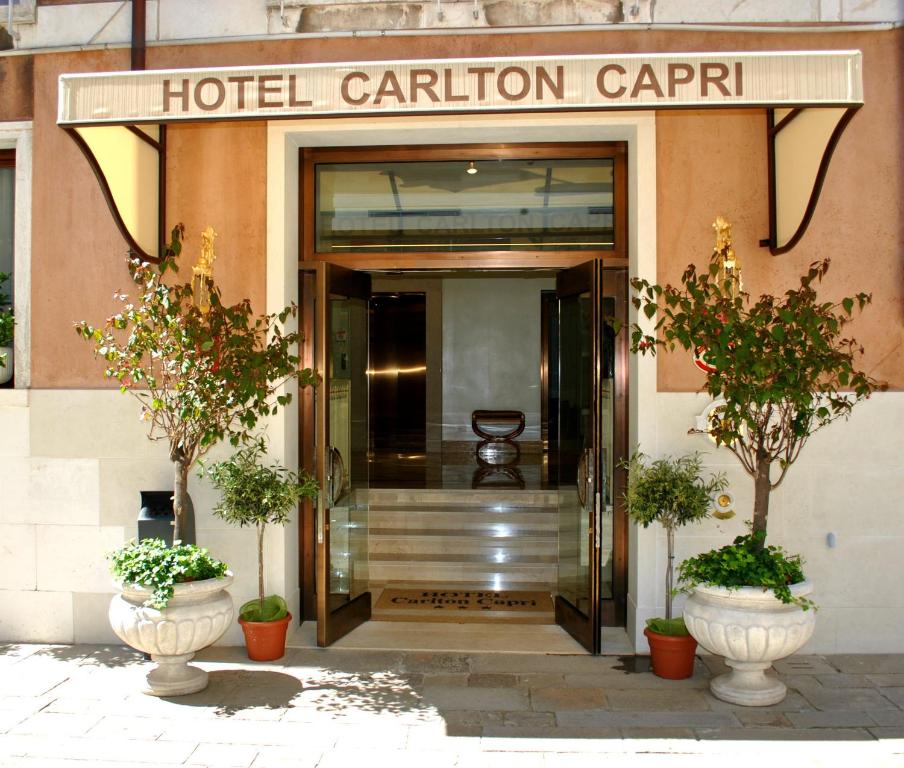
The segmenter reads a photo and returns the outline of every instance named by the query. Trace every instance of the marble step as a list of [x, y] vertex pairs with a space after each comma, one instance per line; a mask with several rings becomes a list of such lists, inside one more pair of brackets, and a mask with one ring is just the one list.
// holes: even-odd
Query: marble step
[[558, 503], [558, 493], [554, 491], [520, 490], [494, 490], [488, 489], [480, 490], [434, 489], [368, 489], [367, 498], [369, 504], [378, 506], [395, 505], [443, 505], [488, 507], [512, 505], [533, 507], [540, 506], [556, 507]]
[[526, 534], [531, 531], [557, 532], [559, 524], [558, 515], [552, 512], [532, 510], [523, 508], [507, 508], [503, 511], [461, 508], [372, 508], [368, 511], [368, 526], [370, 530], [386, 529], [464, 531], [477, 535], [496, 536], [514, 536]]
[[407, 554], [446, 554], [503, 556], [507, 561], [522, 555], [541, 555], [556, 556], [558, 541], [554, 531], [527, 532], [533, 535], [511, 536], [490, 536], [480, 533], [474, 534], [440, 529], [432, 531], [415, 530], [371, 529], [368, 540], [370, 554], [395, 555], [401, 559]]
[[557, 564], [545, 562], [525, 562], [507, 563], [428, 560], [384, 561], [371, 555], [369, 566], [369, 580], [376, 582], [399, 581], [414, 582], [418, 580], [456, 584], [463, 582], [480, 582], [492, 584], [503, 581], [514, 586], [528, 582], [547, 584], [555, 584], [557, 576]]

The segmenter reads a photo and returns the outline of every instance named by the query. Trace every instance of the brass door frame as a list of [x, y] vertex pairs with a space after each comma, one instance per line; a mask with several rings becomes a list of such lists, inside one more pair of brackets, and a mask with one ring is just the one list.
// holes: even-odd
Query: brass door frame
[[[299, 149], [299, 296], [301, 303], [301, 322], [304, 335], [302, 365], [316, 368], [314, 300], [325, 263], [368, 271], [397, 270], [414, 272], [436, 269], [564, 269], [589, 260], [598, 263], [606, 296], [616, 296], [616, 316], [627, 321], [628, 221], [627, 188], [627, 142], [578, 144], [486, 145], [459, 145], [439, 147], [406, 147]], [[357, 162], [392, 159], [447, 159], [527, 156], [542, 157], [615, 157], [616, 246], [614, 251], [494, 252], [419, 254], [369, 254], [336, 256], [314, 253], [314, 162]], [[624, 626], [626, 619], [628, 548], [627, 519], [622, 498], [626, 482], [625, 470], [616, 467], [613, 493], [615, 500], [613, 555], [613, 606], [603, 611], [604, 625]], [[302, 601], [301, 619], [318, 621], [318, 634], [326, 608], [326, 600], [315, 598], [316, 509], [308, 502], [302, 506], [299, 539], [300, 561], [299, 565]], [[615, 461], [628, 457], [628, 337], [624, 331], [616, 336], [615, 425]], [[301, 392], [299, 408], [299, 465], [314, 474], [318, 466], [316, 433], [327, 426], [315, 424], [314, 393], [309, 389]]]
[[303, 318], [308, 319], [312, 314], [314, 325], [306, 339], [313, 338], [314, 368], [322, 377], [313, 399], [321, 403], [320, 407], [302, 408], [302, 418], [308, 416], [301, 433], [307, 438], [313, 437], [313, 441], [305, 446], [302, 457], [313, 457], [313, 472], [321, 488], [313, 514], [305, 519], [305, 530], [301, 531], [303, 551], [312, 553], [314, 561], [313, 574], [309, 565], [302, 564], [302, 574], [313, 575], [316, 587], [312, 596], [310, 581], [303, 584], [302, 593], [316, 604], [317, 640], [319, 646], [328, 646], [368, 619], [371, 614], [371, 593], [367, 590], [339, 607], [331, 606], [330, 579], [330, 522], [328, 513], [331, 464], [332, 451], [329, 438], [329, 382], [330, 296], [335, 294], [357, 296], [369, 294], [370, 275], [321, 262], [314, 267], [315, 289], [311, 297], [309, 284], [304, 296], [313, 299], [313, 313], [309, 305], [303, 308]]

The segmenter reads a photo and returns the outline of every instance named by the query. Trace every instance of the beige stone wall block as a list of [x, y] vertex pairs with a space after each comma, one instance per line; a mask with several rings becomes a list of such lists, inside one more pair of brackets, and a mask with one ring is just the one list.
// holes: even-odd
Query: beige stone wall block
[[484, 2], [484, 12], [488, 25], [501, 27], [512, 26], [567, 25], [616, 23], [623, 20], [622, 0], [499, 0], [495, 1]]
[[785, 0], [759, 0], [755, 2], [737, 2], [737, 0], [658, 0], [654, 7], [654, 22], [671, 23], [764, 22], [794, 22], [819, 21], [820, 0], [796, 0], [792, 2]]
[[109, 390], [34, 390], [32, 394], [31, 421], [31, 448], [33, 456], [68, 458], [88, 458], [97, 459], [122, 457], [155, 459], [168, 458], [167, 446], [148, 440], [147, 424], [139, 420], [140, 406], [134, 397]]
[[904, 21], [904, 2], [900, 0], [839, 0], [841, 7], [841, 16], [843, 21], [872, 22], [899, 22]]
[[123, 526], [127, 537], [137, 535], [137, 517], [140, 507], [140, 491], [172, 490], [174, 481], [172, 463], [162, 457], [154, 460], [146, 459], [117, 458], [103, 459], [99, 463], [100, 511], [100, 525], [105, 526]]
[[7, 405], [0, 399], [0, 433], [3, 437], [0, 441], [0, 460], [9, 457], [26, 457], [29, 453], [29, 410], [26, 404], [20, 405]]
[[852, 534], [838, 534], [834, 548], [828, 547], [825, 537], [816, 531], [815, 535], [790, 536], [780, 542], [789, 552], [800, 553], [805, 561], [804, 573], [815, 585], [814, 599], [819, 605], [853, 610], [870, 606], [879, 613], [889, 609], [904, 609], [904, 592], [899, 588], [904, 581], [904, 561], [901, 557], [904, 536], [859, 536]]
[[[226, 531], [196, 530], [197, 543], [207, 548], [213, 556], [225, 562], [234, 574], [234, 580], [228, 591], [232, 597], [235, 611], [235, 620], [223, 636], [216, 642], [217, 646], [244, 645], [244, 637], [238, 621], [238, 611], [243, 603], [257, 596], [257, 563], [256, 540], [253, 532], [248, 530], [240, 531], [231, 529]], [[282, 585], [266, 578], [265, 583], [266, 593], [285, 595]], [[274, 554], [275, 550], [267, 550]], [[290, 605], [290, 611], [295, 612]]]
[[[225, 562], [234, 574], [234, 581], [229, 591], [233, 598], [237, 618], [240, 605], [258, 596], [257, 572], [258, 566], [255, 530], [247, 528], [229, 527], [224, 529], [196, 529], [197, 544], [207, 548], [213, 556]], [[297, 573], [291, 575], [292, 583], [287, 585], [284, 565], [285, 559], [284, 553], [286, 530], [271, 525], [266, 532], [264, 557], [265, 567], [265, 594], [278, 594], [289, 600], [296, 594]], [[240, 627], [236, 624], [216, 645], [240, 645], [244, 642]], [[294, 617], [298, 607], [290, 602], [290, 609]]]
[[[818, 653], [832, 653], [843, 652], [854, 647], [858, 653], [901, 653], [900, 630], [904, 623], [904, 607], [883, 607], [878, 609], [872, 605], [850, 607], [838, 612], [834, 624], [832, 637], [834, 644], [830, 646], [819, 636], [824, 613], [831, 620], [836, 613], [830, 609], [819, 610], [816, 633], [813, 639], [814, 651]], [[808, 652], [806, 648], [801, 653]]]
[[34, 590], [36, 586], [36, 538], [35, 525], [26, 525], [0, 524], [0, 590]]
[[0, 589], [0, 642], [34, 642], [73, 643], [72, 596], [70, 592], [8, 590]]
[[123, 528], [114, 526], [106, 527], [97, 527], [62, 525], [37, 527], [37, 589], [53, 591], [88, 592], [102, 592], [111, 589], [113, 578], [110, 574], [106, 554], [123, 545], [125, 538]]
[[89, 459], [56, 459], [32, 458], [29, 470], [29, 522], [56, 525], [78, 525], [93, 526], [99, 522], [99, 508], [100, 500], [98, 470], [98, 461]]
[[421, 3], [387, 3], [362, 5], [341, 3], [336, 5], [307, 7], [302, 9], [296, 31], [305, 33], [318, 32], [380, 30], [417, 29], [423, 26], [423, 9]]
[[108, 609], [114, 592], [105, 593], [76, 593], [72, 595], [73, 633], [73, 643], [108, 644], [121, 644], [121, 640], [113, 633], [108, 618]]
[[9, 523], [26, 523], [30, 521], [29, 486], [29, 477], [30, 463], [28, 459], [16, 458], [3, 458], [0, 462], [0, 485], [2, 496], [2, 504], [0, 504], [0, 522]]
[[842, 419], [815, 434], [806, 446], [806, 459], [808, 463], [817, 463], [837, 466], [842, 458], [846, 467], [879, 467], [891, 470], [899, 470], [902, 464], [900, 436], [904, 430], [904, 392], [878, 392], [867, 401], [859, 403], [853, 410], [849, 419]]
[[[796, 464], [789, 472], [787, 483], [789, 487], [776, 506], [775, 515], [784, 519], [784, 529], [790, 536], [800, 531], [822, 535], [832, 532], [839, 536], [904, 536], [904, 522], [900, 510], [900, 500], [904, 494], [904, 473], [880, 468], [846, 466], [842, 458], [836, 466], [801, 467], [801, 472], [795, 474]], [[804, 485], [802, 491], [797, 490], [802, 481]]]

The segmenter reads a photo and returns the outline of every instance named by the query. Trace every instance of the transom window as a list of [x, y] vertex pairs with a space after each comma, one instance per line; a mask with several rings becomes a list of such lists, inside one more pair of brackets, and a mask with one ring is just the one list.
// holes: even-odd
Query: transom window
[[470, 156], [464, 147], [454, 159], [381, 160], [364, 162], [314, 162], [314, 251], [326, 255], [381, 253], [556, 251], [616, 251], [617, 226], [616, 161], [615, 156], [541, 157], [534, 151], [527, 157], [490, 157], [485, 149]]

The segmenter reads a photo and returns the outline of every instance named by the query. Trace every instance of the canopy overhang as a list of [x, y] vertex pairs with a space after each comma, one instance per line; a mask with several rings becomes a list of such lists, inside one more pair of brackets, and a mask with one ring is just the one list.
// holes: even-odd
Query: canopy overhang
[[255, 119], [296, 119], [306, 117], [593, 110], [597, 111], [680, 108], [764, 108], [768, 110], [770, 237], [761, 243], [776, 254], [789, 250], [800, 240], [812, 216], [832, 153], [850, 118], [863, 102], [860, 51], [794, 51], [788, 52], [686, 53], [395, 61], [69, 74], [60, 76], [58, 124], [69, 131], [93, 166], [117, 224], [133, 251], [142, 258], [156, 261], [164, 245], [162, 220], [165, 200], [165, 132], [167, 123]]

